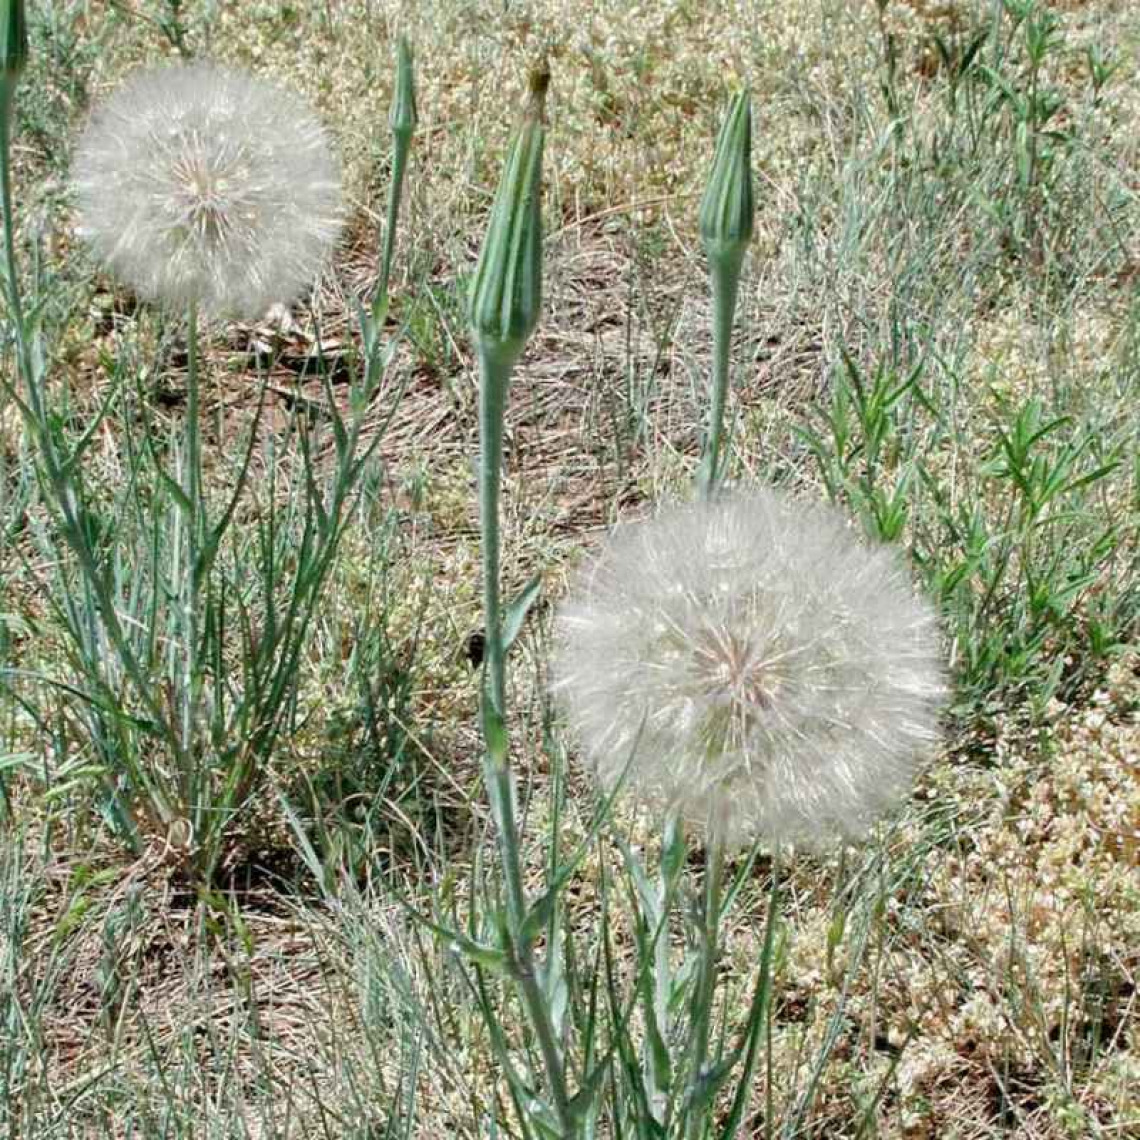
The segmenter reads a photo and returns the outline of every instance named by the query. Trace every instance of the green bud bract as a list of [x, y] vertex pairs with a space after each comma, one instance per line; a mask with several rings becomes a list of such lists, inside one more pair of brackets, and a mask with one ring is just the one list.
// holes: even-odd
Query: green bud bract
[[412, 49], [406, 37], [401, 36], [398, 42], [397, 55], [397, 72], [394, 96], [389, 115], [389, 124], [392, 134], [410, 136], [414, 131], [417, 120], [413, 68]]
[[699, 223], [702, 240], [710, 259], [734, 258], [740, 260], [752, 236], [754, 210], [751, 162], [751, 107], [748, 92], [741, 92], [733, 97], [718, 137], [712, 171], [700, 206]]
[[549, 75], [544, 69], [531, 77], [530, 96], [521, 126], [516, 133], [494, 201], [488, 230], [476, 271], [470, 302], [470, 321], [482, 351], [493, 354], [509, 366], [517, 358], [536, 325], [541, 303], [541, 169], [544, 134], [542, 108]]

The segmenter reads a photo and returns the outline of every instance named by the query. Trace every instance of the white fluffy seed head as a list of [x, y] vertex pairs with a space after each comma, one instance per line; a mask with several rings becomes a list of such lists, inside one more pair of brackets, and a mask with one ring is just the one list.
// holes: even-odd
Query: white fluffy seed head
[[678, 807], [693, 823], [719, 831], [730, 844], [760, 838], [817, 847], [836, 837], [856, 838], [906, 791], [937, 740], [937, 718], [946, 691], [934, 611], [915, 594], [908, 573], [892, 551], [860, 544], [840, 512], [759, 488], [722, 495], [711, 502], [671, 508], [649, 521], [621, 527], [579, 579], [559, 613], [554, 685], [596, 776], [609, 788], [624, 776], [632, 790], [651, 803]]
[[289, 302], [312, 280], [341, 230], [340, 174], [321, 124], [301, 100], [272, 84], [208, 64], [177, 64], [148, 71], [133, 78], [94, 114], [80, 141], [72, 166], [82, 233], [101, 260], [143, 298], [182, 308], [194, 301], [204, 313], [216, 316], [259, 316], [274, 302]]

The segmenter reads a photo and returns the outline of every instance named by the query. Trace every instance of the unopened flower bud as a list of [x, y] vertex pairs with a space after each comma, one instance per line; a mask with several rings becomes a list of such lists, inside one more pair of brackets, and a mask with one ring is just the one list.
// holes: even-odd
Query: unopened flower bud
[[544, 134], [542, 112], [550, 75], [545, 66], [531, 74], [529, 95], [521, 124], [515, 136], [494, 201], [487, 233], [475, 275], [470, 304], [470, 320], [481, 351], [496, 358], [504, 369], [513, 366], [537, 323], [541, 304], [541, 169]]
[[707, 253], [711, 261], [731, 260], [740, 263], [753, 233], [754, 207], [751, 162], [751, 106], [748, 92], [734, 94], [719, 134], [712, 169], [700, 208], [699, 221], [700, 232]]
[[389, 125], [393, 138], [391, 178], [389, 189], [386, 225], [384, 232], [380, 275], [372, 306], [372, 331], [369, 336], [374, 337], [375, 331], [383, 325], [389, 306], [389, 284], [395, 246], [396, 230], [403, 187], [414, 132], [417, 120], [412, 51], [410, 44], [405, 36], [400, 36], [397, 46], [397, 70], [392, 102], [389, 111]]
[[389, 126], [395, 136], [409, 139], [413, 133], [417, 122], [412, 50], [406, 36], [401, 36], [398, 42], [397, 53], [397, 74], [394, 95], [389, 114]]

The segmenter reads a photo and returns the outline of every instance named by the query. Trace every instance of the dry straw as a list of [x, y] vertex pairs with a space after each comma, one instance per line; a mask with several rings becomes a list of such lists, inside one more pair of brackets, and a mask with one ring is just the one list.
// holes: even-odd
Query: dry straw
[[194, 304], [205, 315], [256, 317], [273, 303], [290, 301], [312, 280], [341, 229], [340, 175], [321, 124], [300, 99], [270, 83], [208, 64], [164, 66], [131, 79], [92, 117], [73, 160], [81, 231], [107, 266], [146, 299], [181, 308]]
[[555, 665], [556, 687], [581, 737], [587, 759], [604, 785], [611, 788], [628, 771], [628, 783], [642, 798], [675, 809], [732, 844], [760, 837], [817, 846], [836, 835], [855, 837], [905, 792], [934, 741], [944, 685], [934, 613], [913, 591], [907, 572], [893, 552], [861, 544], [839, 512], [757, 488], [663, 511], [656, 519], [620, 528], [597, 560], [583, 574], [559, 614], [561, 642]]

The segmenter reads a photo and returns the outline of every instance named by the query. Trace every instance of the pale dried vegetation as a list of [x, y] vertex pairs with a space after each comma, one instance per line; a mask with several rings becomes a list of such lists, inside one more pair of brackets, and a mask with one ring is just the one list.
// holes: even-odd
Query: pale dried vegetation
[[[414, 1108], [413, 1137], [475, 1136], [496, 1081], [492, 1055], [470, 995], [448, 978], [447, 952], [366, 882], [390, 873], [461, 908], [483, 825], [470, 636], [478, 627], [475, 384], [462, 303], [526, 63], [548, 51], [553, 75], [547, 173], [547, 298], [540, 327], [516, 376], [508, 416], [504, 554], [508, 592], [541, 567], [548, 598], [562, 594], [567, 566], [613, 521], [683, 492], [696, 461], [709, 350], [708, 305], [694, 214], [718, 116], [731, 83], [747, 80], [755, 96], [758, 217], [742, 300], [734, 401], [736, 474], [823, 490], [810, 451], [793, 432], [829, 394], [843, 348], [864, 361], [940, 312], [940, 349], [957, 369], [953, 438], [932, 436], [928, 464], [951, 484], [993, 448], [995, 415], [1032, 397], [1121, 423], [1136, 415], [1135, 191], [1140, 173], [1140, 14], [1129, 0], [1057, 3], [1067, 46], [1048, 60], [1049, 80], [1077, 100], [1086, 86], [1084, 46], [1103, 43], [1122, 60], [1098, 119], [1088, 198], [1131, 191], [1118, 250], [1098, 264], [1073, 254], [1068, 285], [979, 258], [968, 212], [913, 218], [931, 229], [916, 265], [885, 240], [882, 177], [881, 47], [888, 30], [920, 135], [946, 95], [934, 33], [955, 44], [994, 6], [961, 1], [876, 4], [824, 0], [583, 4], [581, 0], [413, 5], [340, 0], [314, 4], [185, 4], [187, 43], [197, 52], [274, 77], [311, 97], [340, 147], [353, 214], [341, 253], [308, 312], [219, 334], [208, 347], [212, 421], [224, 432], [249, 421], [258, 385], [245, 365], [252, 344], [274, 360], [264, 431], [271, 433], [296, 401], [297, 370], [319, 341], [331, 359], [351, 349], [351, 299], [372, 281], [382, 214], [394, 35], [401, 29], [415, 42], [420, 118], [395, 283], [395, 319], [407, 322], [395, 368], [409, 383], [384, 439], [374, 515], [395, 521], [350, 533], [306, 674], [300, 730], [282, 751], [273, 784], [295, 801], [368, 743], [353, 719], [359, 696], [344, 683], [360, 614], [382, 615], [385, 730], [417, 764], [416, 789], [388, 785], [366, 833], [355, 824], [372, 799], [367, 781], [349, 787], [344, 835], [321, 846], [340, 886], [318, 893], [275, 794], [259, 806], [249, 863], [229, 888], [241, 919], [226, 926], [180, 887], [157, 848], [130, 864], [106, 839], [93, 813], [66, 810], [30, 782], [17, 792], [32, 830], [4, 832], [0, 959], [21, 1005], [0, 1031], [16, 1097], [38, 1105], [39, 1136], [401, 1136]], [[1032, 716], [1014, 699], [963, 719], [906, 811], [867, 848], [792, 864], [779, 945], [771, 1065], [756, 1091], [794, 1112], [822, 1042], [836, 1042], [794, 1136], [946, 1138], [1140, 1137], [1140, 658], [1130, 653]], [[41, 223], [66, 291], [88, 289], [66, 218], [62, 165], [43, 140], [69, 140], [84, 118], [79, 92], [106, 93], [134, 66], [167, 50], [153, 24], [117, 5], [72, 5], [69, 27], [42, 28], [31, 84], [47, 84], [54, 112], [18, 153], [25, 213]], [[77, 412], [106, 389], [105, 353], [127, 345], [144, 360], [155, 327], [104, 279], [58, 348]], [[547, 608], [540, 604], [515, 655], [515, 736], [529, 799], [528, 835], [545, 827]], [[745, 1005], [765, 907], [762, 857], [725, 933], [729, 1001]], [[1137, 512], [1135, 473], [1095, 489], [1102, 508]], [[583, 864], [573, 901], [589, 923], [599, 858]], [[21, 570], [25, 621], [43, 612], [34, 560]], [[90, 455], [97, 477], [117, 477], [111, 438]], [[260, 863], [303, 885], [291, 891], [248, 868]], [[1077, 206], [1078, 242], [1101, 240]], [[29, 667], [52, 654], [51, 640], [25, 650]], [[1136, 576], [1135, 554], [1125, 548], [1114, 574]], [[903, 272], [913, 310], [894, 305]], [[648, 826], [618, 810], [619, 829]]]

